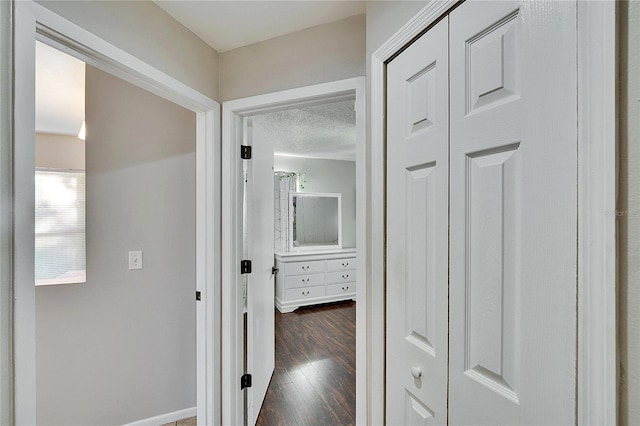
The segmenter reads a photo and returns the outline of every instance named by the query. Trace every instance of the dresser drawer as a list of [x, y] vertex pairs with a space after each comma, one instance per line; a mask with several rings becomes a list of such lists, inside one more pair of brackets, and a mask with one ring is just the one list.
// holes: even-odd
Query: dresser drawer
[[313, 287], [307, 287], [292, 289], [285, 290], [285, 300], [293, 300], [310, 299], [325, 296], [325, 286], [315, 286]]
[[309, 287], [321, 285], [325, 284], [325, 276], [322, 272], [318, 274], [311, 274], [291, 276], [285, 276], [285, 288], [288, 289], [292, 288]]
[[355, 294], [356, 290], [356, 286], [354, 282], [349, 283], [333, 284], [327, 285], [327, 295]]
[[326, 274], [326, 283], [329, 284], [335, 283], [352, 282], [356, 281], [356, 270], [345, 270], [343, 271], [330, 272]]
[[285, 275], [289, 276], [292, 275], [305, 275], [325, 272], [325, 261], [321, 260], [319, 261], [297, 262], [285, 263]]
[[327, 272], [347, 270], [351, 270], [355, 269], [356, 265], [356, 258], [344, 258], [346, 259], [341, 259], [327, 260]]

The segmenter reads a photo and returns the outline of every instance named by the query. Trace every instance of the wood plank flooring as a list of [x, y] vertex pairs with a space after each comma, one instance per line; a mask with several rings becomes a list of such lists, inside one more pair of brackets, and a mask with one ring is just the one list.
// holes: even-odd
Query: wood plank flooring
[[354, 301], [302, 308], [291, 313], [281, 314], [276, 310], [275, 317], [276, 343], [275, 370], [257, 421], [258, 426], [295, 425], [355, 425], [355, 341], [356, 337], [355, 316], [356, 306]]

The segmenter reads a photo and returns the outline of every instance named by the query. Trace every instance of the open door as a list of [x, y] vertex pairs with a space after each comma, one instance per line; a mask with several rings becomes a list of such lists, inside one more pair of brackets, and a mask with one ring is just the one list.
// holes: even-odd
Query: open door
[[251, 145], [251, 158], [244, 161], [245, 178], [244, 219], [246, 232], [243, 239], [243, 251], [246, 259], [251, 259], [251, 273], [245, 274], [246, 328], [246, 368], [245, 372], [251, 375], [251, 386], [247, 388], [245, 411], [246, 424], [255, 425], [275, 366], [274, 292], [274, 277], [272, 273], [274, 262], [274, 198], [273, 145], [267, 140], [253, 141], [253, 128], [251, 118], [244, 118], [244, 145]]

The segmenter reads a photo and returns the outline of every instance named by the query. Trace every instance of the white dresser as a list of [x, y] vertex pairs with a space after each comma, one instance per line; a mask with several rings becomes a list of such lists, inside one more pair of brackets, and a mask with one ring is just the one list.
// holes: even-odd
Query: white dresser
[[341, 249], [329, 251], [289, 252], [275, 254], [276, 266], [278, 270], [276, 277], [275, 305], [278, 310], [283, 313], [291, 312], [301, 306], [311, 305], [351, 299], [355, 301], [356, 293], [356, 249]]

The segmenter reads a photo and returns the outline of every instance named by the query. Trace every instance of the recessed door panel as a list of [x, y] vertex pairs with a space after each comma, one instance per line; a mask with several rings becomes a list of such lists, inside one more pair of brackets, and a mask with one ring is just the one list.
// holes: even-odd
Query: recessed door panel
[[436, 424], [433, 412], [413, 395], [407, 391], [405, 394], [405, 415], [403, 424], [407, 426], [428, 426]]
[[516, 143], [490, 150], [467, 154], [466, 164], [466, 201], [465, 212], [467, 223], [465, 249], [467, 257], [466, 265], [465, 312], [465, 374], [471, 378], [517, 403], [517, 377], [519, 369], [516, 356], [520, 349], [518, 336], [514, 332], [518, 320], [517, 313], [521, 302], [518, 298], [519, 279], [516, 275], [518, 240], [517, 224], [510, 220], [518, 215], [518, 178], [520, 170], [518, 148], [520, 144]]
[[419, 347], [426, 353], [435, 356], [436, 313], [437, 306], [436, 299], [436, 241], [436, 211], [437, 200], [435, 162], [431, 162], [411, 168], [406, 172], [406, 209], [405, 234], [412, 237], [407, 238], [406, 247], [405, 295], [406, 335], [407, 342]]

